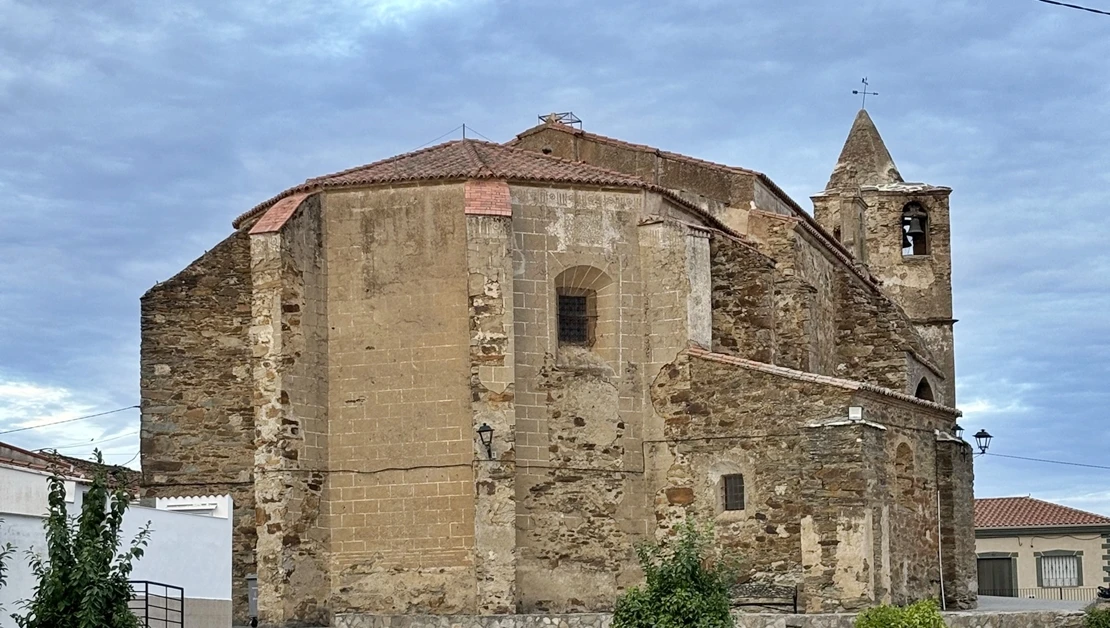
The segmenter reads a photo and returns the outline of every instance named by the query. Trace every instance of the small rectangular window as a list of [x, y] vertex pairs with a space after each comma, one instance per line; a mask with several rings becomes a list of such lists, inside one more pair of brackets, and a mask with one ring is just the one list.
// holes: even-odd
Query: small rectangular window
[[589, 343], [589, 326], [588, 297], [584, 295], [581, 296], [558, 294], [558, 338], [560, 343], [575, 344], [580, 344], [584, 345]]
[[744, 480], [742, 475], [738, 474], [723, 476], [724, 506], [724, 510], [743, 510], [745, 506]]

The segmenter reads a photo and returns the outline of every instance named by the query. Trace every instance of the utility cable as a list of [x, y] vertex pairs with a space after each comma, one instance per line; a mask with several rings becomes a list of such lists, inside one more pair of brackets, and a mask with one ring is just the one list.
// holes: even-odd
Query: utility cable
[[41, 451], [66, 449], [92, 446], [130, 436], [138, 434], [138, 430], [100, 440], [94, 440], [87, 442], [75, 443], [58, 446], [41, 448], [35, 451]]
[[104, 412], [68, 419], [62, 420], [30, 426], [0, 431], [0, 435], [8, 434], [57, 425], [95, 418], [120, 412], [131, 409], [137, 409], [141, 406], [133, 405]]
[[1061, 2], [1054, 0], [1037, 0], [1040, 2], [1084, 11], [1104, 15], [1110, 16], [1110, 12], [1106, 11], [1083, 6]]
[[410, 153], [419, 150], [444, 138], [463, 128], [465, 125], [461, 124], [438, 137], [427, 142], [409, 151]]
[[1088, 468], [1110, 470], [1110, 466], [1104, 466], [1089, 464], [1052, 460], [1026, 457], [985, 452], [983, 455], [1006, 458], [1037, 462]]

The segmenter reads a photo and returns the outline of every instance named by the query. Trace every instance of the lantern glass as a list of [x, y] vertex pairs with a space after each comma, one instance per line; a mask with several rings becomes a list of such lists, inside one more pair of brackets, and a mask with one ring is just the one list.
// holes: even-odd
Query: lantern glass
[[986, 453], [991, 441], [993, 437], [986, 430], [982, 429], [974, 435], [977, 447], [978, 447], [981, 453]]
[[477, 430], [482, 445], [488, 447], [492, 444], [493, 429], [484, 422]]
[[954, 425], [953, 432], [956, 437], [962, 440], [964, 429], [958, 423]]

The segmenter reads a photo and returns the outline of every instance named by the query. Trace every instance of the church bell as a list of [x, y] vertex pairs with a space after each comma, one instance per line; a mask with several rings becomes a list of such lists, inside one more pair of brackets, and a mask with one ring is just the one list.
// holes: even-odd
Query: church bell
[[923, 228], [921, 218], [917, 217], [911, 217], [910, 220], [909, 227], [905, 234], [907, 237], [915, 239], [924, 236], [925, 232]]

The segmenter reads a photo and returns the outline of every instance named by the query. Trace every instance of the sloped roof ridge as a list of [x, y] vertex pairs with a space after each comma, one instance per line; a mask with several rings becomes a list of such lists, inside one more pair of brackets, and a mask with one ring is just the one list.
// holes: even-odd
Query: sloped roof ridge
[[1027, 496], [980, 498], [975, 498], [975, 528], [1006, 528], [1090, 525], [1110, 525], [1110, 517], [1039, 499]]
[[[311, 178], [270, 198], [238, 216], [231, 225], [238, 229], [243, 222], [265, 211], [281, 200], [295, 194], [315, 192], [325, 188], [341, 188], [389, 182], [440, 180], [447, 178], [503, 178], [509, 180], [545, 182], [563, 181], [590, 185], [634, 187], [658, 193], [704, 219], [713, 227], [734, 237], [740, 237], [717, 218], [668, 189], [631, 175], [584, 162], [572, 160], [498, 143], [468, 139], [454, 140], [359, 166]], [[448, 154], [457, 159], [457, 154], [448, 152], [461, 145], [465, 159], [474, 167], [468, 172], [461, 171], [435, 175], [400, 174], [395, 177], [385, 177], [380, 181], [341, 181], [337, 180], [408, 159], [437, 152]], [[557, 165], [572, 168], [572, 172], [544, 172], [535, 165]], [[518, 159], [518, 163], [495, 164], [498, 154]]]
[[746, 168], [711, 161], [661, 149], [650, 145], [635, 143], [579, 129], [557, 122], [545, 122], [534, 126], [518, 134], [514, 139], [509, 141], [505, 145], [514, 145], [522, 138], [536, 133], [546, 128], [584, 137], [603, 143], [661, 155], [679, 161], [683, 161], [719, 169], [748, 174], [767, 176], [760, 172]]
[[823, 384], [849, 390], [860, 390], [870, 392], [959, 416], [963, 413], [955, 408], [919, 398], [887, 388], [866, 382], [811, 373], [727, 354], [713, 352], [697, 346], [691, 346], [688, 351], [690, 355], [711, 361], [738, 366], [744, 368], [797, 380]]

